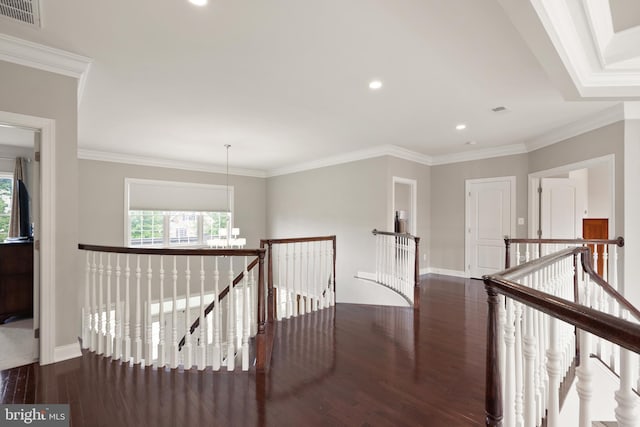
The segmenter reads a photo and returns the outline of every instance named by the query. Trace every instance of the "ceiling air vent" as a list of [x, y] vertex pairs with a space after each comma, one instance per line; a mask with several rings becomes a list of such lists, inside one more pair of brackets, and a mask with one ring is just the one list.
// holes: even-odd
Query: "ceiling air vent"
[[39, 0], [0, 0], [0, 15], [35, 27], [40, 28], [40, 19]]
[[507, 111], [508, 110], [507, 107], [503, 106], [498, 106], [491, 109], [494, 113], [498, 113]]

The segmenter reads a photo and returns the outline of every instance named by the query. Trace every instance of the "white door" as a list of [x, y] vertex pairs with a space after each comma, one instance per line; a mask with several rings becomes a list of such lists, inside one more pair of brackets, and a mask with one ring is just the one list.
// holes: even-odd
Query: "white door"
[[543, 178], [541, 181], [541, 211], [540, 222], [541, 238], [573, 239], [582, 236], [582, 226], [580, 216], [577, 184], [572, 178]]
[[484, 180], [467, 180], [467, 270], [471, 277], [479, 278], [486, 274], [491, 274], [504, 269], [505, 246], [504, 241], [505, 236], [510, 236], [514, 233], [515, 205], [515, 177], [506, 177]]

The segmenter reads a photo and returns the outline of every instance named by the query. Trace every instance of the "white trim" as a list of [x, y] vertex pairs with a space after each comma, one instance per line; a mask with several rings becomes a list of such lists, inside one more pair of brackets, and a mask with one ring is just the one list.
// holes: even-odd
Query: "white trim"
[[516, 176], [505, 176], [501, 177], [496, 177], [477, 179], [465, 179], [465, 191], [464, 195], [465, 201], [465, 226], [464, 230], [465, 240], [465, 248], [464, 269], [466, 277], [471, 277], [470, 266], [470, 259], [471, 243], [469, 239], [469, 234], [471, 215], [469, 201], [470, 188], [471, 184], [478, 184], [494, 182], [508, 181], [510, 185], [510, 207], [511, 213], [510, 236], [515, 237], [516, 235], [516, 221], [517, 223], [516, 201], [517, 195]]
[[56, 193], [56, 177], [55, 156], [56, 152], [55, 125], [54, 120], [32, 116], [0, 111], [0, 122], [11, 124], [40, 131], [41, 145], [40, 171], [41, 181], [41, 189], [40, 228], [39, 233], [40, 247], [40, 319], [38, 327], [40, 328], [40, 364], [44, 365], [54, 362], [54, 349], [56, 341], [56, 263], [55, 259], [56, 247]]
[[358, 271], [354, 277], [360, 279], [375, 281], [376, 281], [376, 275], [375, 273], [365, 272]]
[[635, 120], [640, 119], [640, 102], [626, 102], [623, 104], [624, 116], [624, 120]]
[[539, 181], [542, 178], [562, 174], [581, 169], [589, 168], [603, 163], [607, 163], [609, 173], [611, 201], [610, 212], [611, 217], [609, 221], [609, 238], [614, 238], [616, 227], [615, 220], [616, 216], [615, 181], [615, 156], [613, 153], [603, 156], [569, 164], [541, 171], [533, 172], [528, 175], [529, 187], [528, 197], [529, 215], [529, 238], [537, 238], [536, 234], [538, 222], [538, 194], [537, 190]]
[[[419, 274], [436, 274], [462, 278], [469, 278], [470, 276], [464, 271], [463, 271], [431, 267], [427, 269], [421, 269]], [[422, 272], [426, 270], [426, 273]]]
[[433, 157], [432, 165], [440, 165], [485, 159], [527, 153], [527, 149], [524, 143], [517, 143], [495, 147], [491, 147], [477, 150], [443, 155]]
[[598, 113], [549, 131], [537, 137], [527, 140], [525, 144], [527, 152], [531, 152], [539, 149], [600, 128], [624, 120], [624, 113], [623, 104], [621, 103]]
[[79, 342], [71, 344], [60, 346], [55, 347], [54, 352], [54, 361], [55, 363], [74, 358], [81, 357], [82, 355]]
[[362, 150], [354, 151], [298, 164], [269, 170], [266, 174], [269, 177], [289, 174], [331, 166], [367, 159], [385, 156], [390, 156], [399, 158], [426, 165], [432, 165], [432, 157], [393, 145], [384, 145]]
[[32, 42], [0, 33], [0, 59], [5, 61], [78, 79], [78, 101], [81, 100], [88, 73], [92, 59], [84, 56]]
[[392, 209], [390, 213], [389, 224], [389, 231], [394, 230], [394, 217], [396, 209], [395, 202], [395, 183], [410, 185], [411, 189], [411, 210], [410, 214], [412, 219], [410, 232], [413, 236], [417, 236], [417, 222], [418, 218], [417, 203], [417, 180], [395, 176], [393, 176], [392, 179], [391, 201]]
[[[576, 89], [582, 97], [607, 97], [624, 98], [640, 96], [640, 69], [639, 64], [640, 52], [638, 48], [639, 32], [627, 30], [614, 34], [610, 24], [610, 14], [602, 13], [603, 2], [590, 0], [575, 3], [573, 10], [568, 2], [556, 0], [530, 0], [539, 20], [553, 45]], [[610, 7], [607, 2], [606, 7]]]
[[[158, 167], [211, 173], [226, 174], [226, 166], [216, 165], [194, 162], [157, 158], [110, 152], [82, 149], [78, 149], [78, 159], [129, 164], [143, 166]], [[265, 172], [260, 170], [241, 168], [229, 168], [229, 174], [233, 175], [263, 178], [267, 176]]]

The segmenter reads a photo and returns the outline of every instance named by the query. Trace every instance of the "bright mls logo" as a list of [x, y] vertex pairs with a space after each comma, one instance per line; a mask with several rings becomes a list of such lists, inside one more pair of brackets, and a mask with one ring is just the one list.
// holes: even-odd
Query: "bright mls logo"
[[56, 427], [69, 427], [69, 404], [56, 404], [20, 405], [6, 404], [0, 406], [0, 427], [11, 426], [22, 426], [27, 425], [31, 426]]

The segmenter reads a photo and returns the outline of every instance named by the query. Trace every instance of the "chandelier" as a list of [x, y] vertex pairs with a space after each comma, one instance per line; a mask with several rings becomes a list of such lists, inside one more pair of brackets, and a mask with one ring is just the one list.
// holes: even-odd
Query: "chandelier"
[[229, 150], [231, 146], [230, 144], [225, 144], [226, 152], [226, 202], [227, 206], [226, 213], [227, 217], [226, 226], [213, 231], [218, 233], [215, 237], [207, 240], [207, 245], [211, 248], [243, 248], [246, 244], [246, 239], [239, 237], [240, 233], [240, 229], [232, 226], [232, 218], [230, 206], [229, 166]]

